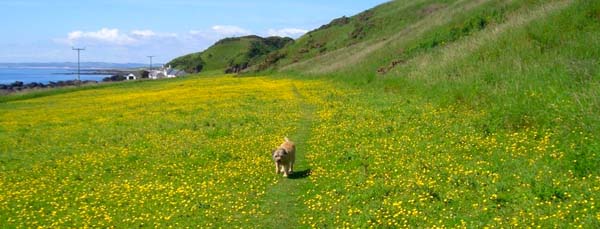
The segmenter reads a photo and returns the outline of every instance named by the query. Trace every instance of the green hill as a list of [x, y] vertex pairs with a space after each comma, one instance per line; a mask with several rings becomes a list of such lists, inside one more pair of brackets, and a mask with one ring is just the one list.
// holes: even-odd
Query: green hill
[[191, 54], [177, 58], [167, 64], [175, 68], [184, 70], [190, 73], [197, 73], [203, 71], [220, 71], [230, 73], [237, 73], [246, 68], [250, 65], [263, 60], [267, 54], [283, 47], [289, 43], [294, 41], [290, 38], [271, 37], [265, 38], [254, 36], [244, 36], [246, 37], [227, 38], [219, 41], [205, 51]]
[[[481, 37], [486, 37], [485, 45], [496, 43], [501, 36], [516, 29], [526, 30], [532, 22], [548, 20], [551, 15], [569, 5], [570, 1], [493, 1], [430, 0], [402, 1], [398, 0], [386, 3], [351, 17], [343, 17], [334, 20], [330, 23], [303, 36], [294, 43], [270, 55], [277, 57], [275, 61], [264, 61], [261, 70], [268, 69], [284, 72], [293, 72], [314, 75], [332, 74], [339, 75], [355, 74], [364, 77], [373, 77], [379, 75], [402, 75], [409, 67], [411, 63], [421, 60], [424, 56], [428, 56], [461, 44], [466, 48], [467, 54], [477, 55], [473, 42]], [[524, 40], [553, 34], [531, 35], [515, 42], [520, 45]], [[594, 22], [593, 16], [585, 16], [585, 13], [577, 13], [589, 20], [586, 24]], [[586, 14], [594, 15], [594, 11]]]
[[[469, 107], [474, 110], [486, 111], [488, 120], [480, 125], [487, 131], [541, 127], [570, 129], [585, 123], [586, 128], [600, 131], [597, 116], [592, 114], [600, 109], [598, 98], [600, 71], [600, 2], [579, 0], [511, 1], [496, 0], [482, 1], [453, 0], [441, 1], [425, 0], [413, 1], [398, 0], [389, 2], [349, 18], [336, 19], [329, 24], [307, 34], [292, 44], [270, 55], [279, 57], [277, 61], [263, 62], [264, 69], [278, 74], [337, 79], [353, 84], [379, 88], [397, 96], [419, 96], [441, 105], [457, 105]], [[358, 31], [366, 31], [363, 36], [354, 36]], [[567, 115], [576, 110], [578, 115]]]
[[388, 39], [420, 19], [429, 15], [448, 6], [450, 1], [392, 1], [373, 8], [351, 17], [343, 17], [332, 20], [330, 23], [308, 33], [300, 38], [293, 44], [271, 55], [278, 56], [277, 61], [265, 62], [260, 70], [302, 62], [311, 59], [342, 49], [360, 49], [365, 48], [366, 44]]

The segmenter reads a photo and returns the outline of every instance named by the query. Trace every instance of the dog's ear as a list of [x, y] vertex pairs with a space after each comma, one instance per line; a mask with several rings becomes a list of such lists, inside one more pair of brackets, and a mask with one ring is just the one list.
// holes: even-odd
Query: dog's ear
[[283, 148], [282, 147], [283, 154], [286, 155], [288, 154], [287, 150]]

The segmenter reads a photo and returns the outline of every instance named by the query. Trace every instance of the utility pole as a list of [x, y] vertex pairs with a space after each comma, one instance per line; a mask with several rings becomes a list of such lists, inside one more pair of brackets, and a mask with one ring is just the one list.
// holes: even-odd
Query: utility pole
[[77, 51], [78, 55], [78, 83], [79, 87], [81, 85], [80, 74], [80, 53], [81, 51], [85, 51], [85, 48], [71, 48], [75, 51]]
[[152, 64], [153, 57], [156, 57], [154, 56], [147, 56], [150, 60], [150, 71], [151, 71], [153, 67]]

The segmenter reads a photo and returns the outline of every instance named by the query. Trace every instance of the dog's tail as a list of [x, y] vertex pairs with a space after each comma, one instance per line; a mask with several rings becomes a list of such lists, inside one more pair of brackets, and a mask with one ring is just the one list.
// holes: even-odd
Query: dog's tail
[[289, 138], [287, 137], [284, 138], [285, 142], [290, 142]]

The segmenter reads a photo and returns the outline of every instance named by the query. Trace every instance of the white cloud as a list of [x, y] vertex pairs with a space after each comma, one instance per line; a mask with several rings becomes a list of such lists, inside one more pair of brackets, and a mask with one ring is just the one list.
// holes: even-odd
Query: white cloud
[[237, 36], [250, 35], [251, 31], [235, 26], [227, 25], [226, 25], [216, 25], [211, 28], [213, 32], [214, 32], [219, 35], [224, 36]]
[[144, 43], [149, 43], [161, 41], [162, 42], [170, 40], [177, 40], [178, 36], [176, 33], [161, 33], [150, 30], [134, 30], [128, 33], [124, 33], [117, 29], [103, 28], [97, 31], [80, 31], [80, 30], [69, 32], [66, 38], [54, 39], [55, 42], [70, 45], [106, 45], [125, 46], [140, 45]]
[[[228, 25], [216, 25], [195, 30], [191, 30], [186, 33], [177, 33], [158, 31], [147, 29], [139, 29], [123, 31], [116, 28], [104, 28], [97, 30], [88, 31], [82, 30], [76, 30], [68, 33], [62, 38], [54, 39], [54, 42], [63, 46], [69, 46], [64, 48], [65, 52], [72, 53], [70, 46], [84, 47], [88, 48], [85, 55], [91, 60], [103, 60], [100, 58], [122, 58], [118, 61], [125, 61], [142, 62], [147, 60], [146, 55], [157, 55], [157, 62], [161, 61], [166, 62], [175, 57], [189, 53], [201, 51], [212, 45], [217, 41], [226, 37], [232, 37], [243, 36], [253, 34], [250, 30], [238, 26]], [[299, 36], [307, 31], [299, 29], [281, 29], [279, 30], [268, 30], [269, 35], [292, 36]], [[268, 31], [264, 31], [258, 35], [265, 35]]]
[[309, 31], [304, 29], [290, 28], [285, 28], [283, 29], [277, 29], [279, 30], [274, 29], [270, 29], [268, 30], [268, 34], [269, 36], [273, 36], [288, 37], [297, 38], [303, 35]]
[[141, 37], [153, 37], [157, 35], [157, 33], [151, 30], [134, 30], [130, 33], [134, 36]]
[[190, 30], [189, 33], [181, 36], [176, 33], [167, 33], [144, 29], [133, 30], [129, 32], [122, 32], [118, 29], [104, 28], [97, 31], [83, 31], [79, 30], [68, 33], [67, 38], [55, 39], [55, 42], [70, 45], [105, 45], [128, 46], [137, 46], [146, 44], [170, 42], [209, 41], [213, 42], [226, 37], [244, 36], [252, 34], [251, 31], [237, 26], [227, 25], [214, 25], [208, 29], [200, 30]]
[[96, 42], [112, 44], [121, 45], [126, 45], [135, 43], [136, 39], [132, 38], [131, 36], [122, 33], [117, 29], [102, 28], [98, 31], [89, 32], [79, 31], [74, 31], [69, 33], [66, 40], [71, 44], [75, 44], [83, 42]]

